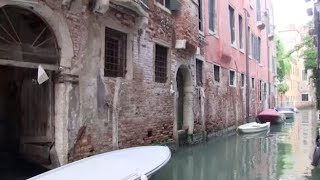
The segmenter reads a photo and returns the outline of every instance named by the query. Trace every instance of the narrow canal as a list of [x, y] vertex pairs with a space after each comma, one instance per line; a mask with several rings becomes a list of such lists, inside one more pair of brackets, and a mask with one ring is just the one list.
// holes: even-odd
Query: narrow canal
[[287, 119], [286, 122], [280, 125], [272, 125], [269, 133], [265, 133], [250, 135], [239, 135], [235, 134], [228, 136], [214, 139], [205, 144], [181, 149], [173, 155], [169, 163], [154, 176], [151, 180], [209, 180], [213, 179], [222, 180], [238, 180], [259, 179], [264, 180], [268, 179], [272, 180], [279, 179], [285, 180], [290, 179], [295, 179], [299, 180], [304, 179], [320, 180], [320, 167], [314, 168], [311, 164], [312, 155], [314, 150], [316, 132], [318, 124], [316, 118], [315, 110], [301, 110], [294, 119]]

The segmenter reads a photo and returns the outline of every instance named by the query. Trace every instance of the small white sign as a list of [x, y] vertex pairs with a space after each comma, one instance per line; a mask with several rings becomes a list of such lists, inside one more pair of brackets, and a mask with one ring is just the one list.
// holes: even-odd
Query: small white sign
[[186, 47], [186, 40], [184, 39], [182, 40], [176, 40], [176, 43], [175, 48], [178, 49], [185, 49]]
[[40, 64], [38, 67], [38, 76], [37, 80], [39, 85], [40, 85], [49, 79], [49, 78], [44, 69]]

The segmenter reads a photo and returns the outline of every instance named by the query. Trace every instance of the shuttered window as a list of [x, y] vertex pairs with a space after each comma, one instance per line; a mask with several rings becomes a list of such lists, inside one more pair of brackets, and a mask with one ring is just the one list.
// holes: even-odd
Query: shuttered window
[[235, 45], [235, 21], [234, 10], [230, 5], [229, 8], [229, 20], [230, 26], [231, 40], [231, 44]]
[[215, 5], [216, 1], [217, 0], [209, 0], [209, 29], [214, 32], [216, 32], [216, 3]]
[[256, 0], [256, 9], [257, 17], [257, 21], [261, 21], [261, 0]]
[[203, 80], [202, 82], [203, 77], [202, 72], [203, 74], [202, 68], [203, 70], [203, 62], [200, 60], [196, 59], [196, 82], [197, 86], [202, 86], [203, 84]]
[[239, 15], [239, 45], [240, 49], [243, 49], [243, 21], [242, 16]]

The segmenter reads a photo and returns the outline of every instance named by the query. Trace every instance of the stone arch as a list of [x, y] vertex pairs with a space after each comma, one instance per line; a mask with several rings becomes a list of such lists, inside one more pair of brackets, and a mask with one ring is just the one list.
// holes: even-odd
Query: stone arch
[[177, 129], [179, 135], [179, 137], [181, 133], [193, 134], [194, 125], [193, 104], [193, 90], [194, 90], [192, 78], [190, 70], [187, 65], [180, 65], [176, 73], [176, 88], [177, 100], [176, 107], [177, 113], [176, 117]]
[[[69, 29], [66, 21], [63, 15], [60, 11], [54, 10], [47, 6], [45, 2], [40, 1], [36, 0], [22, 1], [0, 0], [0, 8], [8, 5], [11, 6], [16, 6], [27, 9], [43, 19], [51, 28], [55, 36], [58, 46], [60, 50], [60, 54], [59, 66], [61, 71], [60, 75], [68, 75], [71, 71], [71, 62], [74, 55], [73, 43], [71, 37]], [[68, 162], [68, 150], [69, 146], [68, 141], [68, 120], [69, 98], [69, 92], [72, 87], [70, 83], [66, 82], [62, 83], [57, 81], [54, 86], [54, 118], [54, 131], [55, 149], [56, 151], [54, 159], [56, 162], [54, 166], [57, 166], [65, 164]]]
[[70, 34], [67, 24], [65, 20], [61, 14], [55, 11], [54, 11], [49, 7], [43, 3], [37, 1], [23, 2], [6, 0], [2, 2], [0, 2], [0, 8], [5, 6], [8, 5], [12, 5], [27, 9], [33, 12], [40, 17], [44, 19], [46, 23], [50, 26], [54, 33], [60, 50], [60, 66], [63, 67], [67, 68], [71, 68], [71, 61], [74, 55], [73, 46], [72, 40]]

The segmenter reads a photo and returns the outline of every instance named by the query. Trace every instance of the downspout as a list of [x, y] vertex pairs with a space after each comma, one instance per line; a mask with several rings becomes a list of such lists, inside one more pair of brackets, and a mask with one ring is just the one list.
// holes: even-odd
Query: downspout
[[267, 0], [265, 0], [265, 7], [267, 12], [268, 24], [266, 31], [267, 42], [267, 46], [268, 60], [268, 93], [267, 91], [268, 99], [267, 97], [268, 103], [268, 107], [266, 108], [270, 108], [271, 106], [271, 91], [270, 74], [270, 54], [269, 39], [270, 27], [271, 23], [270, 22], [269, 10], [267, 10]]
[[266, 108], [270, 108], [271, 106], [270, 93], [271, 89], [270, 86], [271, 88], [270, 79], [270, 52], [269, 39], [268, 35], [270, 32], [270, 22], [269, 11], [267, 10], [268, 25], [267, 28], [266, 33], [267, 49], [267, 68], [268, 66], [267, 70], [268, 74], [267, 73], [268, 79], [268, 87], [267, 98], [266, 98], [268, 101], [268, 107]]
[[244, 8], [245, 20], [245, 25], [246, 43], [246, 121], [249, 122], [249, 118], [250, 112], [249, 107], [250, 109], [250, 88], [249, 90], [250, 86], [249, 69], [249, 38], [248, 25], [249, 25], [248, 21], [249, 15], [247, 10], [245, 9]]

